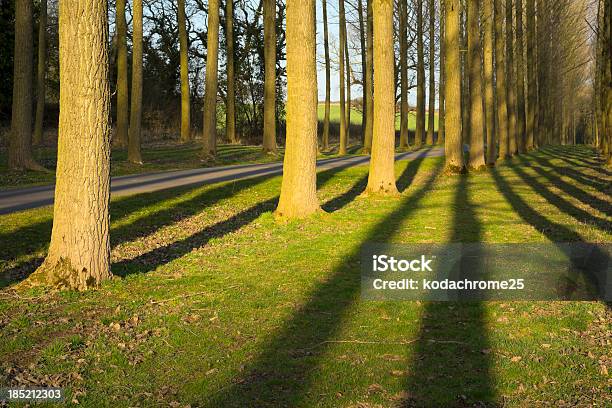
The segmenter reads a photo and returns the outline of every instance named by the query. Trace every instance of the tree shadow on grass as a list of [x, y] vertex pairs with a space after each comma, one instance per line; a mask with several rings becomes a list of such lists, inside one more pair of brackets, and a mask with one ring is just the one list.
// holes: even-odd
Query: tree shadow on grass
[[[530, 160], [534, 161], [543, 167], [553, 171], [562, 176], [566, 176], [586, 186], [589, 186], [596, 189], [601, 190], [609, 189], [612, 184], [612, 182], [577, 170], [572, 167], [566, 166], [559, 166], [554, 164], [549, 160], [542, 157], [538, 154], [533, 153], [528, 156]], [[546, 157], [552, 157], [551, 155]]]
[[[306, 303], [297, 309], [293, 315], [279, 330], [264, 347], [263, 351], [252, 363], [247, 366], [245, 371], [212, 396], [201, 396], [207, 406], [216, 407], [271, 406], [297, 406], [303, 402], [309, 389], [313, 384], [315, 372], [325, 354], [327, 341], [333, 339], [340, 329], [350, 308], [356, 301], [359, 295], [360, 281], [360, 244], [333, 271], [328, 279], [317, 286]], [[442, 162], [431, 175], [408, 196], [402, 199], [397, 208], [371, 228], [362, 242], [383, 242], [399, 228], [401, 221], [413, 213], [432, 186], [442, 167]]]
[[[522, 169], [523, 165], [528, 166], [551, 181], [553, 176], [548, 173], [542, 174], [537, 166], [530, 166], [528, 161], [520, 156], [520, 164], [513, 164], [510, 168], [529, 186], [537, 193], [548, 201], [552, 205], [564, 213], [569, 215], [581, 222], [593, 225], [603, 231], [611, 231], [612, 225], [607, 219], [596, 216], [574, 205], [569, 201], [562, 197], [554, 193], [542, 183], [538, 182], [536, 178], [529, 175]], [[557, 185], [555, 181], [551, 184]]]
[[[418, 337], [411, 362], [407, 368], [409, 375], [405, 385], [406, 397], [402, 405], [407, 407], [418, 406], [446, 407], [455, 406], [477, 406], [481, 407], [495, 405], [495, 395], [492, 382], [491, 363], [488, 353], [489, 345], [485, 319], [485, 304], [481, 302], [430, 302], [425, 303]], [[454, 194], [451, 243], [480, 243], [483, 237], [482, 226], [476, 215], [475, 204], [471, 201], [469, 192], [470, 176], [466, 174], [461, 174]], [[460, 270], [482, 270], [480, 253], [477, 245], [469, 256], [462, 256], [460, 263]]]
[[597, 152], [593, 149], [581, 149], [576, 146], [567, 147], [559, 146], [550, 146], [544, 149], [552, 153], [578, 160], [578, 161], [588, 165], [597, 166], [603, 166], [606, 162], [604, 158], [599, 157]]
[[567, 151], [554, 150], [550, 148], [546, 148], [539, 150], [543, 153], [553, 158], [561, 160], [575, 167], [582, 168], [587, 168], [591, 170], [595, 171], [605, 176], [612, 176], [612, 172], [609, 171], [602, 167], [598, 164], [594, 164], [586, 162], [582, 159], [578, 158], [574, 158], [566, 153]]

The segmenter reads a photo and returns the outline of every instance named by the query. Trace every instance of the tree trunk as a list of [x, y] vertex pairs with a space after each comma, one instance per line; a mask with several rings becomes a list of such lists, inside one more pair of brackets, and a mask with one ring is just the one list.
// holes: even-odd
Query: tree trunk
[[[362, 71], [362, 89], [365, 89], [366, 75], [367, 68], [366, 67], [366, 38], [364, 16], [363, 0], [358, 0], [358, 6], [360, 38], [361, 59]], [[362, 143], [366, 142], [365, 141], [365, 133], [367, 117], [366, 113], [367, 109], [367, 105], [368, 101], [364, 91], [363, 90], [362, 101], [362, 120], [361, 125], [362, 139]]]
[[276, 137], [276, 43], [276, 4], [275, 0], [264, 0], [264, 42], [265, 64], [264, 106], [264, 127], [263, 148], [264, 152], [276, 154], [277, 150]]
[[208, 22], [207, 45], [206, 71], [204, 104], [203, 121], [203, 138], [204, 150], [203, 152], [205, 156], [214, 157], [216, 154], [217, 136], [216, 131], [216, 110], [218, 79], [218, 58], [219, 36], [219, 0], [209, 0], [208, 7]]
[[399, 29], [400, 51], [400, 77], [401, 107], [400, 130], [399, 149], [407, 149], [409, 145], [408, 136], [408, 117], [409, 113], [408, 98], [408, 62], [407, 27], [408, 11], [407, 0], [399, 0], [399, 7], [400, 20]]
[[497, 116], [498, 120], [498, 126], [497, 130], [499, 143], [499, 158], [504, 159], [509, 156], [508, 121], [508, 104], [506, 79], [505, 46], [503, 24], [504, 26], [504, 13], [502, 5], [502, 0], [494, 0], [494, 6], [495, 44], [496, 50], [495, 55], [496, 77]]
[[524, 57], [523, 34], [523, 11], [522, 0], [516, 0], [516, 54], [517, 92], [517, 147], [519, 153], [526, 153], [526, 128], [525, 105], [525, 68]]
[[234, 17], [233, 12], [233, 0], [226, 0], [226, 5], [225, 16], [226, 20], [227, 64], [227, 76], [226, 129], [226, 139], [232, 144], [238, 143], [236, 135], [235, 97], [235, 84], [234, 51], [234, 44], [233, 21]]
[[47, 14], [47, 0], [41, 0], [40, 7], [38, 41], [37, 83], [36, 91], [37, 95], [36, 112], [33, 139], [33, 145], [40, 145], [43, 141], [43, 123], [45, 103], [45, 84], [46, 62], [46, 36]]
[[496, 140], [495, 136], [496, 132], [495, 125], [495, 96], [493, 79], [494, 75], [494, 30], [495, 32], [494, 19], [493, 4], [491, 0], [483, 0], [484, 46], [484, 61], [485, 113], [486, 117], [485, 121], [486, 135], [486, 164], [490, 166], [495, 165], [496, 159]]
[[425, 78], [424, 55], [424, 50], [423, 37], [424, 33], [423, 26], [423, 0], [416, 0], [417, 8], [417, 107], [416, 128], [415, 145], [417, 148], [422, 145], [425, 134]]
[[526, 150], [532, 150], [535, 146], [536, 107], [537, 103], [537, 94], [536, 45], [535, 31], [536, 19], [535, 0], [526, 0], [526, 5], [527, 45], [527, 106], [526, 129]]
[[394, 53], [393, 40], [393, 1], [387, 0], [373, 0], [374, 46], [374, 81], [376, 85], [374, 89], [374, 115], [377, 119], [374, 128], [371, 162], [366, 194], [399, 195], [396, 185], [394, 170], [395, 137]]
[[317, 121], [317, 89], [315, 0], [287, 0], [286, 18], [287, 80], [287, 135], [281, 192], [276, 214], [279, 218], [303, 218], [320, 210], [316, 192]]
[[338, 45], [339, 57], [340, 91], [340, 134], [339, 149], [338, 153], [344, 156], [347, 152], [347, 134], [346, 111], [345, 100], [346, 102], [346, 92], [345, 88], [346, 84], [345, 75], [345, 54], [346, 32], [345, 9], [344, 0], [339, 0], [339, 47]]
[[127, 26], [125, 14], [126, 0], [116, 0], [117, 60], [117, 87], [116, 92], [117, 96], [116, 113], [117, 117], [116, 122], [116, 133], [114, 141], [115, 146], [122, 148], [127, 147], [128, 143], [128, 72], [127, 49]]
[[60, 105], [58, 155], [52, 236], [48, 254], [42, 265], [24, 282], [24, 286], [41, 285], [82, 290], [98, 286], [105, 279], [110, 278], [109, 205], [110, 193], [110, 93], [108, 81], [108, 41], [107, 3], [103, 0], [60, 0], [59, 33], [60, 57]]
[[329, 54], [329, 34], [327, 14], [327, 0], [322, 0], [323, 13], [324, 31], [325, 66], [326, 85], [325, 92], [325, 105], [324, 128], [322, 140], [322, 150], [325, 151], [329, 150], [329, 139], [330, 117], [331, 81], [330, 52]]
[[451, 173], [462, 172], [464, 168], [461, 128], [462, 119], [461, 112], [461, 73], [460, 50], [460, 0], [445, 0], [445, 42], [446, 46], [445, 69], [445, 73], [446, 83], [445, 87], [446, 103], [446, 134], [445, 138], [446, 170]]
[[133, 29], [132, 70], [132, 88], [128, 148], [128, 161], [138, 164], [142, 164], [141, 145], [141, 129], [142, 107], [143, 77], [142, 71], [143, 69], [143, 17], [142, 0], [133, 0]]
[[480, 0], [469, 0], [468, 21], [469, 81], [470, 93], [470, 147], [468, 168], [478, 170], [485, 166], [484, 151], [484, 136], [481, 131], [484, 127], [483, 96], [481, 62], [480, 27], [479, 23], [480, 13]]
[[364, 153], [369, 154], [371, 151], [373, 135], [374, 117], [373, 72], [373, 23], [372, 0], [367, 0], [367, 32], [366, 41], [367, 45], [366, 50], [366, 79], [367, 79], [365, 92], [368, 101], [366, 109], [366, 127], [364, 147]]
[[189, 49], [186, 27], [185, 4], [185, 0], [178, 0], [178, 21], [180, 52], [180, 68], [181, 90], [181, 130], [180, 139], [182, 143], [186, 143], [191, 140], [190, 119], [190, 95], [188, 59], [188, 47]]
[[16, 170], [28, 169], [37, 170], [43, 170], [32, 158], [31, 140], [32, 136], [32, 76], [33, 70], [32, 7], [32, 2], [28, 0], [15, 0], [15, 35], [14, 58], [13, 95], [12, 107], [11, 134], [9, 142], [8, 161], [9, 168]]
[[509, 149], [508, 154], [511, 156], [517, 154], [517, 121], [516, 114], [517, 108], [516, 87], [514, 59], [513, 23], [513, 0], [506, 0], [506, 53], [507, 59], [506, 64], [507, 74], [506, 83], [507, 89], [508, 129]]
[[352, 81], [350, 57], [349, 49], [348, 44], [348, 35], [345, 35], [345, 56], [346, 78], [346, 94], [347, 98], [346, 107], [346, 142], [347, 148], [350, 143], [351, 123], [352, 104], [351, 95], [351, 89]]
[[428, 115], [427, 140], [426, 144], [430, 145], [434, 145], [435, 105], [435, 12], [435, 0], [429, 0], [429, 37], [430, 35], [429, 44], [429, 96]]
[[439, 107], [438, 130], [437, 144], [440, 145], [444, 143], [445, 137], [445, 70], [444, 68], [445, 64], [445, 55], [446, 51], [445, 36], [445, 31], [444, 0], [440, 0], [440, 8], [439, 12], [440, 24], [440, 33], [439, 38], [440, 38], [439, 61], [440, 70], [439, 75]]

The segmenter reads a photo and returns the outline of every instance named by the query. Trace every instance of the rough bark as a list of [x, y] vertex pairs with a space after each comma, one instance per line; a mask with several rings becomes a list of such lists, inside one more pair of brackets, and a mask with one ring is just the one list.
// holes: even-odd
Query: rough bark
[[366, 51], [366, 95], [368, 102], [366, 108], [366, 130], [364, 140], [364, 153], [370, 153], [372, 144], [374, 121], [374, 107], [373, 94], [374, 90], [373, 75], [373, 25], [372, 0], [367, 0], [367, 20]]
[[494, 6], [495, 44], [496, 50], [495, 55], [496, 77], [497, 116], [498, 122], [497, 132], [499, 143], [499, 159], [505, 159], [509, 154], [508, 119], [508, 103], [506, 78], [505, 47], [505, 42], [503, 26], [504, 24], [504, 13], [502, 5], [502, 0], [494, 0]]
[[481, 131], [484, 127], [483, 96], [481, 61], [480, 28], [479, 22], [480, 14], [480, 0], [469, 0], [468, 21], [468, 32], [469, 84], [470, 90], [469, 94], [470, 124], [470, 142], [469, 159], [468, 168], [478, 170], [485, 166], [484, 151], [484, 136]]
[[8, 153], [8, 167], [15, 170], [29, 169], [34, 170], [43, 170], [32, 158], [31, 140], [32, 136], [32, 76], [33, 70], [32, 7], [32, 2], [28, 0], [15, 0], [15, 31], [13, 93], [12, 107], [11, 130]]
[[484, 34], [483, 38], [484, 62], [485, 112], [486, 144], [486, 164], [490, 166], [495, 165], [497, 152], [496, 149], [495, 108], [495, 96], [493, 79], [494, 75], [494, 33], [495, 29], [494, 22], [493, 2], [490, 0], [483, 0], [483, 18]]
[[516, 38], [515, 42], [516, 46], [516, 71], [517, 79], [516, 83], [517, 91], [517, 131], [517, 149], [519, 153], [526, 153], [526, 127], [525, 104], [525, 70], [523, 38], [523, 5], [522, 0], [516, 0]]
[[435, 0], [429, 0], [429, 89], [428, 120], [426, 144], [433, 145], [434, 141], [435, 108], [435, 12]]
[[265, 67], [264, 104], [264, 124], [263, 151], [269, 153], [277, 153], [276, 134], [276, 23], [276, 5], [275, 0], [264, 0], [264, 51]]
[[60, 55], [60, 104], [58, 158], [52, 235], [48, 254], [42, 265], [24, 282], [22, 286], [41, 285], [82, 290], [97, 286], [105, 279], [110, 278], [109, 205], [110, 191], [110, 92], [108, 82], [108, 41], [107, 3], [103, 0], [60, 0], [59, 33]]
[[208, 22], [207, 45], [206, 71], [203, 122], [203, 156], [214, 157], [216, 154], [217, 137], [216, 130], [216, 108], [218, 84], [218, 58], [219, 36], [219, 0], [209, 0], [208, 7]]
[[535, 4], [535, 0], [526, 0], [527, 51], [527, 100], [526, 123], [526, 150], [532, 150], [535, 146], [536, 107], [537, 103], [537, 85], [536, 40], [535, 36], [536, 32], [536, 21], [535, 17], [536, 13]]
[[461, 73], [460, 50], [460, 4], [459, 0], [445, 0], [445, 38], [446, 46], [445, 71], [446, 84], [445, 88], [446, 92], [446, 128], [445, 145], [446, 171], [451, 173], [462, 172], [464, 168], [461, 129], [462, 120], [461, 113]]
[[417, 14], [417, 110], [416, 121], [415, 144], [416, 148], [422, 145], [425, 134], [425, 65], [424, 61], [423, 24], [423, 0], [416, 0]]
[[393, 0], [373, 0], [374, 46], [374, 81], [376, 85], [374, 89], [374, 115], [375, 119], [370, 170], [365, 194], [386, 195], [398, 195], [394, 171], [395, 137], [394, 54], [393, 39]]
[[509, 139], [508, 154], [511, 156], [517, 154], [517, 120], [516, 113], [517, 109], [516, 84], [516, 78], [514, 56], [513, 25], [513, 0], [506, 0], [506, 58], [506, 75], [507, 97], [508, 123], [508, 141]]
[[347, 152], [347, 146], [348, 142], [347, 138], [346, 107], [345, 103], [346, 99], [345, 58], [346, 28], [344, 0], [339, 0], [339, 45], [338, 49], [339, 53], [339, 71], [340, 79], [339, 77], [340, 85], [339, 83], [340, 91], [340, 134], [339, 149], [338, 153], [344, 156]]
[[138, 164], [142, 164], [141, 145], [141, 130], [142, 108], [143, 76], [143, 11], [142, 0], [133, 0], [133, 27], [132, 70], [132, 86], [129, 133], [128, 148], [128, 161]]
[[125, 148], [128, 144], [128, 116], [129, 112], [128, 99], [128, 72], [127, 49], [127, 26], [125, 14], [126, 0], [116, 0], [116, 21], [117, 53], [117, 85], [116, 93], [117, 97], [116, 110], [116, 133], [113, 141], [115, 145], [120, 148]]
[[281, 191], [279, 202], [275, 215], [281, 219], [302, 218], [310, 215], [320, 210], [316, 192], [317, 121], [317, 80], [315, 26], [315, 0], [287, 0], [286, 18], [287, 22], [286, 36], [287, 60], [287, 135]]
[[234, 51], [234, 28], [233, 30], [234, 21], [233, 0], [226, 0], [225, 18], [226, 26], [226, 35], [227, 51], [226, 49], [227, 62], [226, 66], [227, 72], [226, 118], [226, 138], [230, 143], [234, 144], [238, 143], [236, 135], [235, 82]]
[[408, 117], [409, 113], [408, 100], [408, 56], [407, 33], [407, 27], [408, 11], [407, 0], [399, 0], [399, 7], [400, 20], [399, 29], [400, 51], [400, 89], [401, 97], [400, 130], [399, 149], [407, 149], [409, 145], [408, 136]]
[[185, 4], [185, 0], [178, 0], [178, 25], [179, 33], [180, 55], [180, 69], [181, 91], [181, 122], [180, 139], [182, 143], [186, 143], [191, 140], [190, 117], [190, 92], [188, 64], [188, 47], [189, 49], [186, 27]]
[[439, 12], [440, 24], [440, 35], [439, 64], [440, 68], [439, 77], [439, 102], [438, 133], [437, 144], [443, 144], [445, 139], [445, 68], [444, 70], [445, 62], [446, 45], [445, 42], [445, 31], [444, 0], [440, 0], [440, 8]]
[[329, 34], [327, 12], [327, 0], [322, 0], [323, 13], [324, 31], [325, 66], [326, 85], [325, 92], [325, 103], [324, 126], [322, 141], [322, 150], [326, 151], [329, 150], [329, 134], [330, 122], [331, 76], [329, 41]]
[[47, 0], [41, 0], [40, 5], [40, 9], [38, 33], [38, 56], [37, 67], [36, 108], [33, 141], [33, 145], [40, 145], [43, 141], [43, 123], [45, 103], [45, 84], [46, 62], [46, 37], [47, 15]]

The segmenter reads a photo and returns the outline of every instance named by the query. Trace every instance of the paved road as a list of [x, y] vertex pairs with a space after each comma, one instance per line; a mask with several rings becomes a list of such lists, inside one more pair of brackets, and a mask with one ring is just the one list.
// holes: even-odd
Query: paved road
[[[142, 174], [116, 177], [111, 179], [111, 195], [115, 197], [155, 191], [180, 186], [209, 184], [226, 181], [250, 178], [267, 175], [282, 175], [282, 162], [261, 164], [225, 166]], [[53, 204], [54, 194], [54, 185], [48, 185], [0, 192], [0, 214], [6, 214], [22, 210], [40, 207]], [[317, 160], [317, 168], [322, 170], [351, 167], [369, 163], [369, 156], [355, 156], [349, 157]], [[438, 157], [444, 154], [443, 148], [435, 148], [428, 150], [398, 154], [396, 160], [409, 160], [419, 157]]]

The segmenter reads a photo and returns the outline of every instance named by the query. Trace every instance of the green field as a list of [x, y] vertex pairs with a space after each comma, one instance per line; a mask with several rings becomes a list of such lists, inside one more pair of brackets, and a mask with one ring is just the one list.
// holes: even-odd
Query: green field
[[[332, 123], [339, 124], [340, 118], [340, 104], [330, 104], [330, 122]], [[357, 110], [352, 108], [351, 115], [351, 125], [356, 126], [361, 126], [362, 114]], [[410, 131], [415, 131], [416, 127], [416, 115], [413, 111], [409, 113], [408, 127]], [[318, 117], [319, 121], [324, 121], [325, 105], [320, 103], [318, 106]], [[438, 128], [438, 116], [436, 112], [434, 120], [434, 128], [436, 132]], [[400, 118], [398, 113], [396, 120], [396, 130], [400, 131]], [[428, 117], [426, 113], [426, 122]], [[427, 127], [427, 121], [426, 123], [426, 129]]]
[[[0, 384], [31, 386], [51, 384], [68, 389], [68, 401], [77, 400], [84, 407], [186, 406], [219, 407], [402, 407], [409, 406], [458, 407], [610, 406], [610, 326], [612, 319], [609, 307], [600, 302], [368, 302], [360, 300], [360, 246], [366, 242], [397, 243], [610, 241], [610, 173], [588, 147], [544, 149], [479, 173], [451, 177], [442, 173], [443, 157], [396, 163], [400, 198], [360, 198], [366, 182], [368, 167], [320, 171], [318, 195], [325, 212], [303, 221], [278, 224], [272, 214], [280, 189], [281, 177], [267, 177], [118, 198], [111, 202], [112, 272], [118, 276], [100, 289], [82, 293], [0, 292]], [[45, 255], [51, 229], [52, 207], [0, 216], [0, 236], [3, 243], [0, 273], [6, 286], [31, 272]]]

